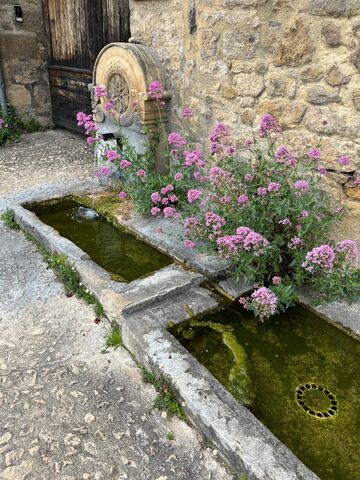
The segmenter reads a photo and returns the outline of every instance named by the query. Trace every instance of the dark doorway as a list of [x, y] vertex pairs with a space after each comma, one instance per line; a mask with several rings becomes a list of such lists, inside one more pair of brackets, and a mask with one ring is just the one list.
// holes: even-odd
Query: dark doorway
[[53, 112], [53, 120], [55, 124], [74, 130], [79, 130], [74, 117], [78, 111], [90, 112], [91, 106], [88, 85], [92, 80], [92, 70], [98, 53], [107, 44], [113, 42], [127, 42], [130, 37], [130, 30], [129, 19], [130, 15], [129, 0], [43, 0], [44, 16], [48, 42], [48, 65]]

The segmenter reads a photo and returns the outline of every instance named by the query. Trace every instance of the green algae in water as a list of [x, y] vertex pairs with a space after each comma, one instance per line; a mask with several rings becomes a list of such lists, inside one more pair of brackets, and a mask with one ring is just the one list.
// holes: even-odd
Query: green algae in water
[[116, 228], [93, 210], [71, 200], [63, 200], [51, 205], [37, 205], [31, 209], [45, 223], [56, 229], [60, 235], [67, 238], [77, 245], [90, 256], [92, 260], [112, 274], [113, 279], [129, 282], [160, 269], [172, 263], [171, 259], [144, 242], [137, 240], [134, 236]]
[[[259, 323], [248, 313], [225, 309], [204, 317], [203, 321], [226, 325], [246, 351], [248, 369], [256, 398], [249, 410], [262, 422], [312, 470], [323, 480], [356, 480], [360, 478], [360, 356], [358, 341], [319, 317], [300, 307], [296, 307], [263, 323]], [[222, 334], [207, 327], [198, 327], [189, 323], [187, 327], [174, 327], [173, 332], [182, 344], [220, 381], [227, 387], [229, 375], [234, 365], [234, 356], [223, 342]], [[316, 418], [304, 410], [297, 402], [297, 388], [304, 384], [323, 386], [336, 398], [337, 409], [335, 414], [327, 418]], [[327, 411], [332, 402], [319, 390], [304, 393], [304, 398], [312, 408], [318, 411]], [[192, 334], [182, 335], [190, 330]]]

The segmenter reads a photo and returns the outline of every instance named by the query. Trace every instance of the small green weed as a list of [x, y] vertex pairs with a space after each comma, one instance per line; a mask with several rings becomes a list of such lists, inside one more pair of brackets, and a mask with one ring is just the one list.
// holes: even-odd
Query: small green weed
[[168, 440], [171, 441], [175, 441], [175, 436], [173, 432], [168, 432], [167, 435], [166, 434]]
[[112, 326], [107, 336], [106, 341], [106, 346], [108, 347], [117, 348], [122, 345], [122, 340], [120, 330], [118, 326], [119, 325], [112, 325]]
[[6, 210], [6, 211], [2, 213], [0, 217], [7, 227], [14, 230], [19, 230], [19, 227], [15, 221], [14, 217], [14, 213], [10, 210]]
[[38, 121], [28, 113], [20, 115], [15, 112], [14, 108], [10, 105], [8, 105], [8, 114], [4, 119], [0, 108], [0, 116], [4, 121], [4, 126], [0, 130], [0, 146], [3, 145], [7, 141], [12, 142], [17, 142], [20, 138], [21, 134], [26, 133], [33, 133], [37, 131], [45, 130]]
[[186, 420], [186, 416], [184, 411], [177, 399], [175, 391], [169, 379], [164, 375], [156, 376], [143, 367], [140, 367], [144, 383], [152, 384], [157, 392], [157, 395], [154, 401], [153, 406], [157, 409], [161, 411], [165, 411], [169, 417], [176, 416], [183, 420]]

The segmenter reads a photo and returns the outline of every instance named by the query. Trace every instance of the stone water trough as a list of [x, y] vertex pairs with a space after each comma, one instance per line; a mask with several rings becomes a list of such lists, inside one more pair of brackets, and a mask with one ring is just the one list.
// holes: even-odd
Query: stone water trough
[[[129, 209], [119, 208], [115, 216], [113, 209], [109, 218], [129, 236], [154, 248], [167, 259], [165, 267], [159, 264], [157, 269], [130, 281], [116, 277], [94, 262], [90, 256], [67, 238], [60, 235], [58, 231], [43, 222], [29, 209], [44, 202], [51, 203], [59, 199], [75, 198], [88, 207], [92, 205], [96, 208], [97, 200], [103, 194], [95, 181], [83, 181], [40, 188], [20, 196], [9, 207], [14, 213], [15, 220], [25, 232], [29, 233], [49, 251], [65, 254], [70, 264], [79, 272], [84, 284], [101, 302], [110, 321], [116, 321], [121, 328], [124, 345], [132, 352], [138, 361], [156, 373], [166, 375], [176, 388], [185, 411], [192, 422], [216, 447], [225, 459], [239, 475], [246, 474], [247, 478], [263, 480], [296, 479], [311, 479], [320, 478], [308, 468], [244, 406], [237, 401], [229, 392], [178, 340], [169, 330], [189, 319], [216, 310], [222, 302], [220, 295], [234, 299], [251, 288], [227, 277], [229, 265], [218, 258], [186, 250], [176, 236], [173, 225], [168, 224], [166, 218], [161, 221], [141, 217]], [[350, 306], [337, 303], [311, 309], [353, 336], [360, 336], [359, 304]], [[303, 295], [303, 304], [309, 305], [308, 298]], [[163, 233], [172, 230], [172, 236]]]

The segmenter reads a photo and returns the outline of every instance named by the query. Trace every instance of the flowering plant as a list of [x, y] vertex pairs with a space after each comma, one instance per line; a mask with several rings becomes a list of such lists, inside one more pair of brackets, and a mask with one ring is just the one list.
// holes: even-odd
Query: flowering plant
[[[342, 216], [343, 209], [339, 208], [332, 214], [328, 196], [322, 191], [320, 181], [326, 170], [321, 163], [321, 143], [308, 151], [305, 157], [299, 158], [285, 145], [278, 145], [282, 130], [274, 117], [266, 113], [261, 120], [257, 136], [246, 141], [244, 147], [238, 150], [233, 146], [230, 131], [223, 123], [217, 123], [209, 136], [210, 148], [208, 154], [199, 148], [188, 136], [173, 131], [167, 137], [170, 160], [169, 174], [161, 177], [153, 172], [153, 151], [150, 144], [144, 156], [138, 155], [124, 137], [120, 147], [114, 152], [105, 152], [109, 162], [123, 172], [125, 183], [120, 198], [125, 198], [128, 193], [140, 212], [149, 212], [154, 217], [164, 216], [184, 226], [184, 247], [197, 248], [211, 252], [216, 251], [232, 265], [235, 276], [260, 287], [249, 297], [240, 299], [242, 306], [252, 310], [262, 320], [291, 305], [295, 299], [295, 288], [308, 281], [330, 300], [342, 296], [352, 301], [359, 296], [359, 271], [357, 267], [357, 245], [349, 239], [333, 245], [327, 239], [330, 225]], [[149, 93], [157, 102], [161, 101], [163, 91], [158, 81], [149, 86]], [[193, 112], [187, 107], [181, 114], [185, 122], [189, 122]], [[349, 157], [343, 156], [337, 161], [342, 165], [350, 163]], [[90, 123], [90, 133], [94, 138], [93, 127]], [[90, 120], [84, 118], [84, 127]]]

